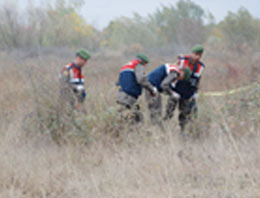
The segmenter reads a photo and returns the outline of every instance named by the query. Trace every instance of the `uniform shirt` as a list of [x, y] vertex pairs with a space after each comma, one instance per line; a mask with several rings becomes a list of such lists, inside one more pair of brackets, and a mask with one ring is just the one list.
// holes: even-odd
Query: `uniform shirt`
[[77, 96], [80, 102], [83, 102], [86, 96], [86, 94], [84, 84], [84, 77], [81, 70], [81, 67], [78, 66], [74, 63], [70, 63], [63, 68], [60, 78], [62, 81], [62, 83], [65, 83], [70, 86], [69, 87], [73, 89], [73, 91]]
[[137, 99], [142, 93], [142, 88], [144, 88], [150, 91], [154, 90], [153, 89], [153, 87], [148, 80], [145, 74], [145, 66], [141, 64], [141, 61], [137, 59], [130, 62], [125, 65], [120, 69], [119, 80], [119, 84], [121, 88], [121, 92], [122, 91], [131, 96]]
[[170, 88], [170, 84], [176, 80], [176, 79], [179, 75], [179, 71], [180, 71], [176, 64], [175, 65], [166, 63], [160, 66], [151, 72], [149, 73], [148, 78], [152, 85], [156, 87], [159, 92], [163, 92], [163, 91], [169, 94], [173, 93], [172, 92]]
[[183, 80], [181, 80], [177, 82], [172, 84], [172, 89], [180, 95], [182, 99], [190, 99], [198, 90], [199, 83], [201, 78], [201, 76], [205, 67], [205, 65], [201, 62], [200, 61], [194, 64], [191, 63], [191, 56], [189, 55], [182, 55], [178, 57], [178, 66], [180, 69], [188, 67], [191, 69], [192, 73], [191, 77], [189, 81]]

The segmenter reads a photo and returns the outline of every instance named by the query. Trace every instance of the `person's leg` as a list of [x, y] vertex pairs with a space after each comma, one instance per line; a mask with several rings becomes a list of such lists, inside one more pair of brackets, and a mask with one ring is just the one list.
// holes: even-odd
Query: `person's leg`
[[144, 117], [141, 111], [139, 104], [138, 105], [137, 103], [133, 105], [131, 109], [131, 114], [132, 114], [131, 118], [132, 117], [131, 121], [133, 124], [142, 123], [143, 123], [144, 119]]
[[140, 113], [140, 108], [138, 104], [137, 103], [137, 99], [136, 99], [129, 95], [123, 92], [119, 92], [117, 96], [117, 102], [120, 106], [120, 107], [118, 111], [120, 114], [120, 119], [122, 122], [123, 123], [125, 122], [130, 124], [134, 124], [134, 123], [143, 121], [143, 117], [141, 111]]
[[156, 114], [157, 114], [159, 119], [161, 119], [162, 115], [162, 97], [159, 93], [157, 100], [155, 101], [157, 101], [156, 106]]
[[198, 116], [198, 108], [196, 99], [192, 99], [189, 105], [190, 105], [191, 113], [191, 118], [194, 119], [192, 118], [197, 118]]
[[180, 100], [179, 105], [179, 112], [180, 110], [179, 119], [179, 123], [182, 131], [186, 130], [185, 129], [186, 124], [191, 120], [191, 116], [194, 109], [195, 112], [195, 108], [196, 102], [195, 104], [193, 100]]
[[163, 125], [162, 118], [162, 95], [161, 97], [160, 93], [156, 99], [154, 111], [154, 124], [155, 124], [160, 127], [160, 129], [164, 131], [165, 130]]
[[163, 119], [164, 121], [169, 120], [173, 117], [173, 114], [176, 108], [178, 101], [179, 100], [169, 97], [167, 102], [166, 109], [166, 114]]
[[124, 105], [120, 103], [116, 103], [118, 104], [117, 109], [117, 111], [119, 115], [120, 122], [123, 123], [127, 121], [127, 117], [128, 117], [127, 115], [129, 110], [131, 109], [125, 105]]
[[148, 105], [147, 105], [149, 110], [151, 123], [154, 124], [158, 124], [160, 121], [162, 113], [162, 106], [161, 95], [159, 94], [156, 96], [151, 96], [151, 94], [147, 91], [145, 92], [146, 100]]

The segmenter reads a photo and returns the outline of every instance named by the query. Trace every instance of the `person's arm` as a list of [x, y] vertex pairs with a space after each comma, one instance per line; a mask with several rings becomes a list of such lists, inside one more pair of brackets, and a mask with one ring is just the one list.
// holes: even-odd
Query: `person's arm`
[[62, 82], [69, 82], [70, 76], [69, 70], [67, 68], [63, 68], [63, 69], [59, 75], [59, 80]]
[[63, 91], [69, 89], [73, 89], [70, 83], [70, 73], [68, 69], [67, 68], [63, 68], [63, 69], [60, 74], [59, 77], [59, 85], [61, 90]]
[[193, 86], [196, 90], [197, 92], [200, 86], [200, 83], [203, 71], [204, 71], [204, 67], [206, 66], [202, 65], [204, 66], [201, 66], [199, 71], [196, 73], [198, 75], [194, 78], [191, 78], [190, 80], [191, 86]]
[[170, 84], [176, 80], [177, 80], [177, 79], [179, 76], [180, 75], [176, 72], [171, 72], [162, 82], [160, 86], [165, 93], [171, 96], [173, 93], [172, 88], [171, 90]]
[[135, 74], [137, 82], [143, 87], [152, 93], [153, 93], [155, 88], [154, 87], [149, 81], [146, 75], [145, 74], [144, 66], [140, 64], [141, 65], [136, 66], [135, 70]]

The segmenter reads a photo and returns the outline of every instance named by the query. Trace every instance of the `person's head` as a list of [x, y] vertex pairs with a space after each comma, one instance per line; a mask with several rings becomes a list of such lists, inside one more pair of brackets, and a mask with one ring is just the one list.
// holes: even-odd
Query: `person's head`
[[141, 64], [145, 65], [149, 63], [149, 58], [143, 54], [139, 53], [138, 55], [137, 53], [137, 57], [141, 62]]
[[201, 58], [204, 51], [204, 47], [201, 45], [196, 45], [192, 48], [192, 52], [191, 57], [193, 62], [197, 62], [200, 61]]
[[84, 49], [80, 49], [76, 54], [75, 63], [77, 65], [80, 67], [83, 67], [91, 57], [89, 53], [89, 52]]
[[179, 73], [180, 75], [179, 76], [179, 80], [189, 80], [192, 74], [192, 72], [189, 67], [184, 67], [186, 68], [182, 68]]

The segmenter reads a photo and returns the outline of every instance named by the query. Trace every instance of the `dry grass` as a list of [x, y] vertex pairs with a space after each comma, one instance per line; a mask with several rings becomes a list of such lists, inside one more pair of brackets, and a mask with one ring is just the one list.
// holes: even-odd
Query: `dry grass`
[[[120, 138], [113, 138], [113, 129], [117, 126], [114, 99], [116, 91], [115, 83], [120, 65], [128, 60], [121, 57], [108, 60], [91, 61], [85, 69], [88, 94], [86, 104], [89, 116], [77, 115], [75, 119], [82, 127], [81, 131], [73, 127], [67, 132], [71, 141], [57, 146], [49, 134], [60, 129], [55, 119], [57, 102], [57, 73], [68, 60], [47, 56], [40, 59], [35, 58], [23, 60], [22, 62], [1, 57], [0, 112], [0, 197], [6, 198], [57, 197], [67, 198], [88, 197], [121, 197], [221, 197], [260, 197], [260, 152], [260, 117], [259, 113], [260, 101], [260, 89], [256, 87], [239, 94], [217, 98], [200, 97], [200, 117], [198, 121], [200, 127], [191, 135], [183, 136], [179, 134], [179, 129], [176, 119], [167, 124], [165, 133], [149, 125], [147, 118], [143, 126], [131, 131], [123, 130]], [[221, 87], [217, 83], [219, 79], [212, 74], [218, 72], [213, 66], [219, 64], [214, 60], [208, 70], [202, 83], [202, 89], [207, 90], [223, 89], [230, 86]], [[157, 65], [171, 60], [164, 58], [164, 60], [156, 59], [149, 70]], [[214, 59], [209, 56], [205, 58], [209, 62]], [[225, 80], [221, 85], [229, 85]], [[244, 80], [239, 84], [248, 84]], [[72, 133], [77, 138], [70, 138]], [[145, 102], [141, 101], [144, 110]], [[211, 84], [205, 83], [211, 79]], [[243, 78], [249, 79], [250, 75]], [[224, 71], [222, 75], [227, 75]]]

